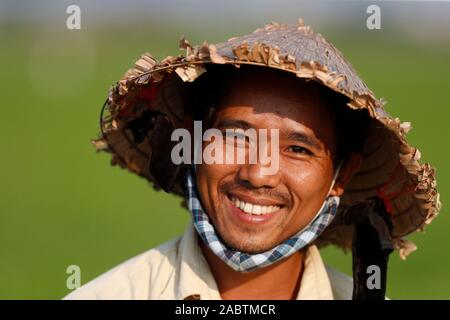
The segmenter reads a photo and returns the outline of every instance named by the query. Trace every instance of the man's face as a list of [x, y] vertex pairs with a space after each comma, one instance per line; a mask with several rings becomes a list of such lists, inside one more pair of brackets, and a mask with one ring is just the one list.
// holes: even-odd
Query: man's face
[[276, 173], [268, 175], [261, 172], [262, 163], [228, 164], [202, 164], [197, 166], [197, 182], [202, 203], [218, 233], [227, 245], [243, 252], [255, 253], [269, 250], [296, 233], [310, 222], [323, 204], [332, 182], [334, 170], [333, 162], [336, 151], [334, 132], [334, 115], [329, 111], [330, 106], [317, 85], [303, 82], [296, 78], [265, 71], [247, 71], [232, 80], [220, 104], [211, 120], [210, 127], [224, 131], [228, 129], [268, 129], [279, 129], [279, 166]]

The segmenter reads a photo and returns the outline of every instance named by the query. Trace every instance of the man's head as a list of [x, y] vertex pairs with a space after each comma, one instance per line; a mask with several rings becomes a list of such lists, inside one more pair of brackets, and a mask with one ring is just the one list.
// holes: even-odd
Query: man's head
[[[269, 175], [261, 173], [261, 162], [240, 164], [202, 164], [197, 166], [197, 183], [202, 203], [218, 233], [227, 245], [240, 251], [252, 253], [265, 251], [277, 245], [302, 229], [312, 220], [322, 205], [331, 187], [336, 165], [341, 159], [346, 158], [339, 176], [329, 195], [340, 196], [346, 183], [358, 168], [360, 163], [360, 155], [353, 153], [342, 154], [342, 127], [337, 123], [340, 117], [335, 110], [339, 109], [335, 104], [343, 102], [330, 90], [314, 82], [305, 82], [292, 75], [283, 72], [260, 68], [243, 68], [239, 71], [230, 73], [221, 80], [221, 89], [218, 100], [207, 126], [224, 131], [230, 129], [271, 129], [279, 129], [279, 164], [277, 172]], [[205, 141], [203, 148], [209, 143]]]

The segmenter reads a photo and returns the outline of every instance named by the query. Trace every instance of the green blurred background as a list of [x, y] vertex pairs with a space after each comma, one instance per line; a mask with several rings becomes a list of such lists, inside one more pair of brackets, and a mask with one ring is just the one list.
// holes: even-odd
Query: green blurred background
[[[158, 58], [178, 54], [178, 40], [183, 34], [193, 43], [222, 41], [232, 36], [248, 33], [270, 21], [295, 22], [299, 16], [334, 43], [352, 63], [376, 94], [388, 100], [387, 111], [414, 125], [408, 139], [422, 151], [424, 160], [432, 163], [437, 169], [438, 186], [444, 206], [440, 215], [424, 233], [409, 237], [420, 249], [402, 262], [396, 253], [391, 258], [388, 282], [388, 296], [393, 299], [450, 299], [450, 257], [448, 253], [450, 220], [445, 203], [450, 191], [450, 155], [448, 137], [450, 114], [450, 27], [447, 22], [450, 12], [450, 3], [378, 2], [382, 13], [382, 29], [371, 31], [366, 28], [368, 2], [340, 1], [336, 2], [314, 1], [231, 1], [216, 3], [189, 0], [185, 1], [130, 1], [125, 4], [119, 1], [43, 1], [32, 3], [13, 1], [0, 1], [0, 86], [1, 94], [0, 121], [0, 299], [59, 299], [68, 293], [66, 268], [70, 265], [80, 265], [83, 284], [123, 261], [182, 233], [189, 219], [189, 214], [181, 209], [179, 200], [162, 192], [153, 192], [145, 181], [109, 164], [108, 154], [96, 154], [89, 140], [97, 136], [99, 112], [108, 90], [144, 51], [148, 51]], [[327, 263], [351, 274], [351, 256], [332, 247], [322, 251]], [[66, 9], [72, 3], [81, 7], [81, 30], [68, 30]]]

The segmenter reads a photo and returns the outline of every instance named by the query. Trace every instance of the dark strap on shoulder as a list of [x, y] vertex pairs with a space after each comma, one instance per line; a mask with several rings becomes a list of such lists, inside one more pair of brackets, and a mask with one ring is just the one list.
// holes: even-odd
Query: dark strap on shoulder
[[390, 214], [387, 211], [382, 200], [377, 197], [373, 197], [363, 202], [354, 204], [344, 212], [343, 219], [345, 224], [354, 224], [354, 229], [352, 246], [353, 264], [353, 300], [384, 300], [386, 293], [387, 272], [389, 255], [393, 250], [392, 237], [391, 239], [392, 222]]

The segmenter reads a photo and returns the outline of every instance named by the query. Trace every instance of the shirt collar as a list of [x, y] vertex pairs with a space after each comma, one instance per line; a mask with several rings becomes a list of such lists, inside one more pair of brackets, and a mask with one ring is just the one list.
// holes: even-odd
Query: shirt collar
[[[199, 240], [193, 223], [191, 222], [181, 240], [177, 257], [175, 295], [176, 299], [191, 299], [220, 300], [221, 298], [216, 282], [198, 243]], [[306, 250], [303, 272], [299, 291], [297, 295], [297, 300], [333, 300], [333, 295], [331, 285], [325, 266], [320, 255], [319, 251], [315, 245], [309, 245]]]
[[319, 251], [315, 245], [309, 245], [306, 251], [303, 272], [300, 284], [300, 288], [297, 296], [297, 300], [332, 300], [334, 299], [331, 285], [329, 277]]

